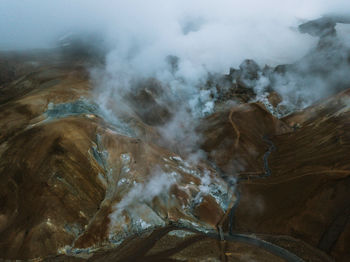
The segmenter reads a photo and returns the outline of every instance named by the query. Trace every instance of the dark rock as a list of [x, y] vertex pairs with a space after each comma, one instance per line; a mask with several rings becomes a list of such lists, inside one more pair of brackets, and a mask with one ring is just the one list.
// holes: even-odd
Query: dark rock
[[136, 114], [146, 123], [152, 126], [155, 125], [164, 125], [168, 121], [169, 121], [172, 115], [171, 110], [170, 112], [171, 101], [167, 99], [167, 94], [164, 93], [164, 86], [157, 80], [153, 78], [136, 81], [133, 85], [133, 87], [126, 97], [133, 109]]
[[240, 79], [247, 80], [257, 80], [259, 77], [260, 67], [254, 60], [248, 59], [242, 62], [239, 67], [241, 71], [240, 78]]
[[172, 55], [168, 55], [166, 58], [166, 62], [167, 62], [170, 68], [171, 73], [173, 74], [177, 72], [179, 68], [179, 57], [177, 56]]

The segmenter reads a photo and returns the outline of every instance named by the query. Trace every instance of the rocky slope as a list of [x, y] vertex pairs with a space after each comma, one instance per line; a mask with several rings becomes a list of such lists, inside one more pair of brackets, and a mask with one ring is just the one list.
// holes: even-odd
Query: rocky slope
[[[48, 52], [40, 51], [28, 54], [18, 53], [2, 53], [0, 62], [0, 259], [50, 261], [321, 261], [348, 261], [350, 237], [350, 200], [348, 193], [350, 186], [349, 146], [350, 90], [344, 90], [301, 111], [278, 118], [283, 109], [277, 107], [283, 100], [273, 89], [273, 79], [285, 69], [295, 72], [293, 66], [260, 69], [251, 59], [243, 62], [240, 68], [222, 76], [209, 76], [204, 89], [216, 89], [215, 111], [200, 119], [194, 130], [199, 138], [196, 150], [206, 156], [194, 161], [183, 147], [190, 142], [186, 136], [175, 142], [165, 135], [162, 126], [174, 117], [173, 104], [166, 99], [167, 89], [154, 79], [145, 80], [123, 97], [127, 102], [129, 110], [121, 110], [113, 118], [95, 101], [96, 89], [87, 70], [94, 61], [77, 56], [63, 56], [56, 50]], [[253, 87], [264, 76], [272, 81], [262, 102], [256, 99], [257, 91]], [[120, 106], [117, 102], [111, 108]]]
[[127, 123], [111, 124], [105, 122], [97, 105], [91, 102], [91, 87], [88, 79], [78, 66], [68, 71], [65, 66], [51, 67], [46, 66], [2, 87], [5, 92], [15, 86], [20, 90], [15, 97], [1, 104], [1, 183], [4, 187], [1, 194], [1, 243], [0, 248], [3, 258], [18, 259], [26, 259], [61, 253], [74, 254], [103, 246], [117, 244], [126, 237], [143, 231], [151, 227], [159, 227], [174, 222], [202, 230], [214, 229], [227, 207], [228, 202], [234, 199], [234, 191], [216, 174], [214, 170], [204, 163], [193, 166], [174, 153], [134, 136], [134, 132], [147, 127], [130, 127]]

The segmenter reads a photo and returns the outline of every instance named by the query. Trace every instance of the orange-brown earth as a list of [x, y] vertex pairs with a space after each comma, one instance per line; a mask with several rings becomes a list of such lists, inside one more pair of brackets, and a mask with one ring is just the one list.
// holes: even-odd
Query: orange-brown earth
[[[109, 121], [93, 101], [93, 88], [82, 61], [67, 61], [57, 57], [29, 57], [14, 54], [5, 57], [7, 62], [1, 64], [0, 101], [0, 259], [35, 259], [49, 261], [187, 261], [285, 261], [286, 257], [272, 252], [274, 246], [280, 247], [306, 261], [350, 261], [350, 198], [348, 192], [350, 185], [349, 137], [350, 101], [349, 92], [345, 92], [298, 113], [279, 119], [272, 115], [259, 103], [244, 103], [222, 108], [204, 119], [198, 129], [203, 138], [201, 147], [208, 155], [208, 160], [193, 165], [158, 142], [159, 134], [152, 124], [165, 121], [172, 114], [156, 107], [147, 115], [137, 110], [127, 115], [118, 116], [119, 122]], [[233, 234], [241, 233], [251, 240], [245, 242], [228, 234], [230, 222]], [[237, 179], [237, 195], [226, 179], [231, 177]], [[129, 97], [137, 101], [146, 96], [141, 92]], [[216, 230], [223, 219], [224, 232], [220, 235]], [[154, 100], [147, 94], [147, 101], [139, 101], [146, 104]], [[23, 67], [23, 61], [29, 61], [31, 66]], [[4, 70], [9, 66], [13, 69], [11, 74]], [[204, 186], [207, 193], [200, 192]], [[232, 205], [234, 211], [228, 215]], [[268, 243], [265, 249], [261, 243]]]
[[[289, 236], [305, 242], [334, 257], [336, 261], [348, 261], [350, 257], [349, 249], [350, 241], [349, 229], [350, 225], [350, 199], [348, 192], [350, 185], [350, 160], [349, 149], [350, 145], [349, 126], [350, 122], [349, 91], [345, 91], [302, 111], [278, 120], [271, 115], [258, 104], [241, 105], [223, 112], [218, 112], [209, 117], [204, 124], [207, 139], [202, 146], [217, 164], [226, 174], [239, 177], [240, 200], [235, 212], [234, 227], [234, 232], [251, 232], [271, 235], [275, 235], [277, 243], [279, 235]], [[267, 136], [273, 143], [275, 148], [272, 152], [268, 160], [271, 175], [258, 178], [257, 175], [266, 174], [263, 161], [263, 155], [270, 145], [262, 137]], [[269, 236], [270, 242], [275, 237]]]

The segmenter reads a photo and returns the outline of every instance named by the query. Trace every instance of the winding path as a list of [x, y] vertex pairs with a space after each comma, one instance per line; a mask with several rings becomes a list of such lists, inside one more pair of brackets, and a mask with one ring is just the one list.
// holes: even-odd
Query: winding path
[[[230, 186], [235, 186], [237, 190], [236, 191], [236, 199], [234, 205], [229, 210], [229, 234], [224, 234], [221, 232], [217, 232], [215, 231], [205, 234], [210, 237], [228, 241], [234, 241], [244, 243], [258, 247], [263, 249], [289, 262], [300, 262], [304, 260], [287, 250], [281, 247], [271, 243], [249, 235], [241, 234], [237, 234], [233, 233], [233, 228], [235, 211], [240, 201], [240, 197], [241, 193], [237, 188], [239, 183], [244, 180], [247, 180], [247, 178], [238, 178], [235, 184], [230, 184]], [[268, 163], [268, 159], [271, 153], [276, 150], [276, 148], [272, 141], [266, 136], [263, 136], [262, 140], [263, 139], [269, 146], [268, 150], [264, 154], [263, 159], [264, 167], [264, 171], [254, 177], [254, 179], [269, 177], [271, 174], [271, 170]], [[219, 174], [224, 178], [228, 178], [228, 175], [223, 172], [214, 162], [210, 162], [210, 164], [216, 171]], [[186, 228], [188, 230], [198, 233], [202, 233], [192, 229]], [[231, 119], [231, 113], [230, 116]]]

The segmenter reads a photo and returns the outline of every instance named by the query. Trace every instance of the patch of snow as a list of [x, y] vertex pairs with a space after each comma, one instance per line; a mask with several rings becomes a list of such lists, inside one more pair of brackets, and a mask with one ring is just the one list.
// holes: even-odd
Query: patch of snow
[[174, 231], [170, 231], [168, 234], [168, 235], [173, 236], [175, 236], [181, 238], [186, 238], [186, 237], [194, 235], [195, 233], [189, 231], [183, 230], [172, 230]]

